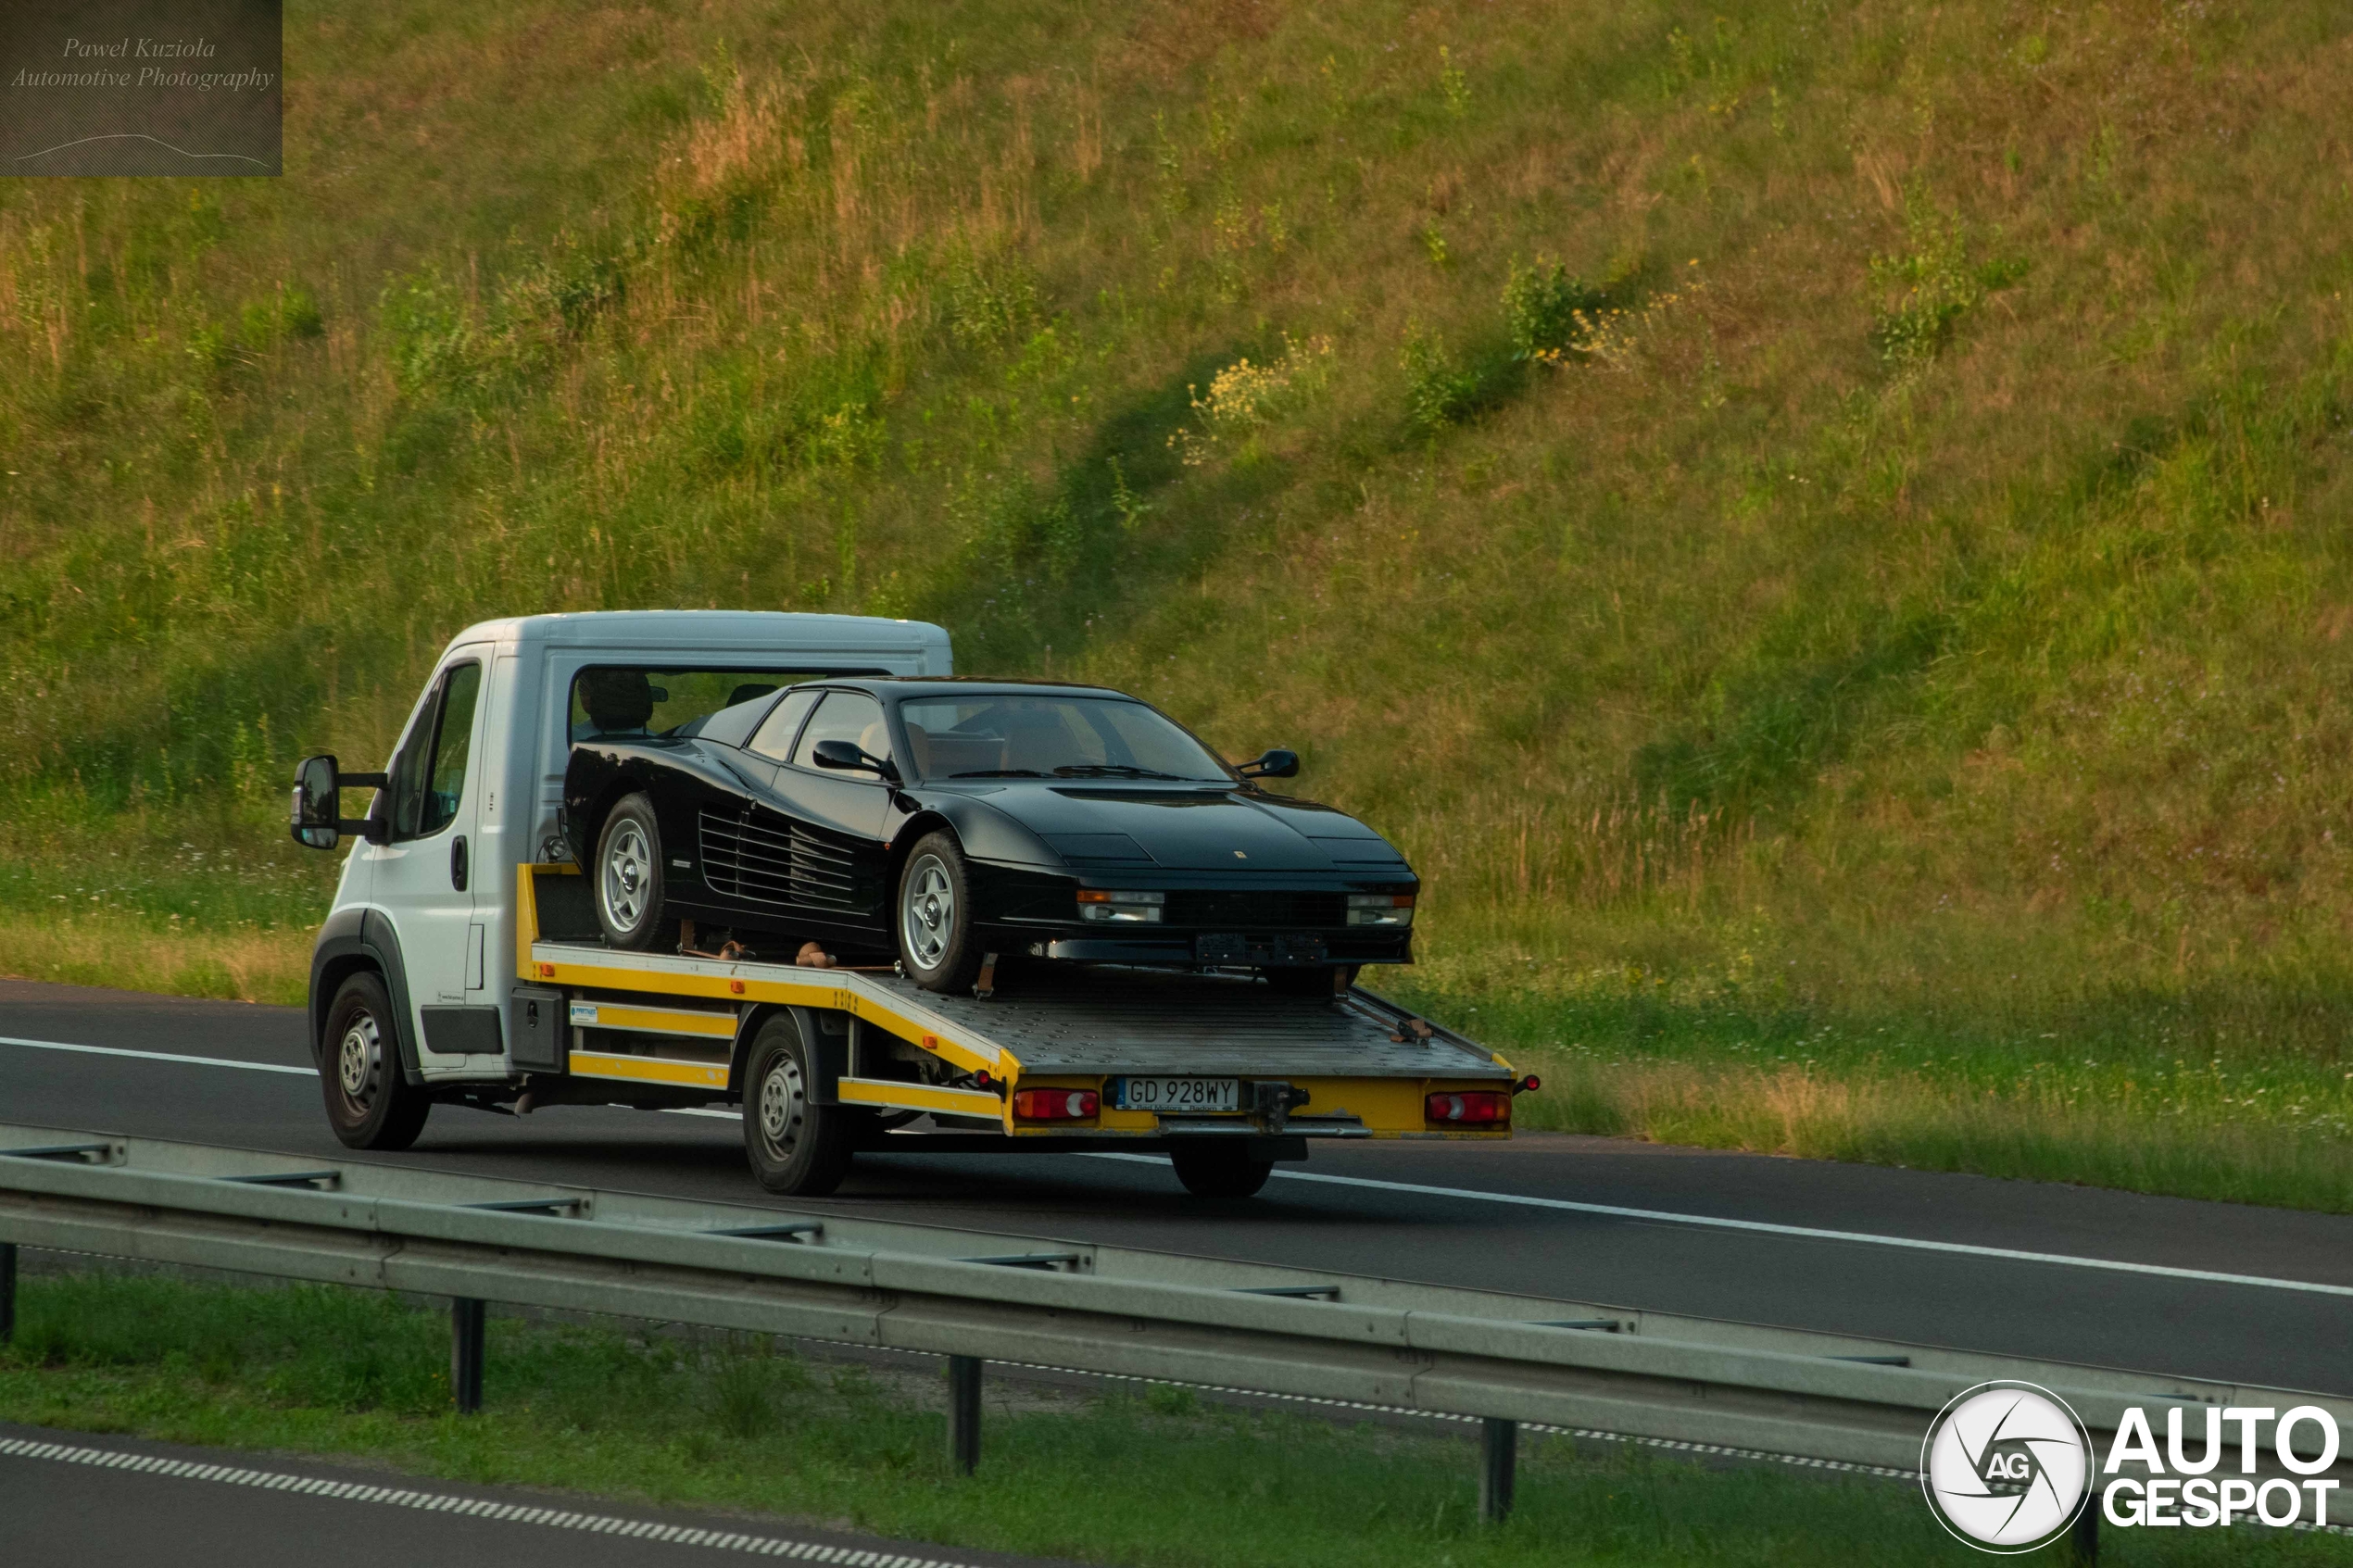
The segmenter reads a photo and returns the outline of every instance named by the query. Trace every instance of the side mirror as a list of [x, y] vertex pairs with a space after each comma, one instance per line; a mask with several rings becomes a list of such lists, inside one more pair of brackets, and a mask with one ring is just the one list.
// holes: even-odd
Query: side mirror
[[333, 849], [343, 834], [351, 834], [373, 839], [378, 834], [372, 819], [346, 819], [341, 816], [340, 789], [345, 785], [380, 789], [387, 787], [386, 775], [342, 773], [332, 753], [308, 757], [298, 766], [292, 797], [291, 829], [295, 841], [311, 848]]
[[1241, 765], [1236, 770], [1243, 778], [1294, 778], [1300, 771], [1300, 759], [1294, 751], [1277, 748], [1267, 750], [1252, 761]]
[[887, 759], [873, 757], [852, 742], [837, 739], [817, 741], [812, 750], [812, 759], [818, 768], [829, 770], [871, 771], [886, 780], [896, 782], [900, 776], [897, 768]]

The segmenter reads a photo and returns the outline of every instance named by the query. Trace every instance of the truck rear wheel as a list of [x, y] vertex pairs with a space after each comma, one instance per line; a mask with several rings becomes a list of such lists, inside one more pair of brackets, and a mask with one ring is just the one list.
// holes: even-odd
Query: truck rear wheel
[[749, 1054], [742, 1099], [745, 1140], [749, 1162], [757, 1180], [769, 1191], [790, 1196], [824, 1196], [837, 1189], [849, 1170], [862, 1113], [846, 1106], [815, 1104], [811, 1056], [792, 1014], [778, 1011], [762, 1023]]
[[637, 792], [623, 797], [609, 813], [598, 834], [593, 869], [598, 922], [608, 947], [623, 950], [644, 950], [652, 945], [657, 932], [662, 928], [663, 887], [661, 834], [651, 802], [646, 795]]
[[1236, 1141], [1222, 1137], [1202, 1137], [1176, 1145], [1171, 1150], [1171, 1162], [1179, 1180], [1193, 1195], [1208, 1198], [1238, 1199], [1252, 1197], [1260, 1191], [1271, 1175], [1272, 1160], [1250, 1159], [1246, 1149]]
[[423, 1090], [406, 1083], [398, 1055], [394, 1008], [382, 980], [371, 971], [349, 976], [337, 990], [327, 1014], [320, 1072], [328, 1116], [337, 1138], [347, 1148], [396, 1152], [411, 1147], [425, 1123], [433, 1102]]

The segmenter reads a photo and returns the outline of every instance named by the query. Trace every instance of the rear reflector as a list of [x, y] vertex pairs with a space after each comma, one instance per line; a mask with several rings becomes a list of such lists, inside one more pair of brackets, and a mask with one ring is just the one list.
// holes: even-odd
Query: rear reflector
[[1016, 1090], [1013, 1097], [1014, 1116], [1021, 1121], [1076, 1121], [1092, 1119], [1098, 1114], [1099, 1098], [1096, 1091], [1057, 1088], [1028, 1088]]
[[1509, 1091], [1463, 1091], [1429, 1094], [1426, 1099], [1426, 1115], [1430, 1123], [1453, 1125], [1495, 1124], [1509, 1123], [1511, 1096]]

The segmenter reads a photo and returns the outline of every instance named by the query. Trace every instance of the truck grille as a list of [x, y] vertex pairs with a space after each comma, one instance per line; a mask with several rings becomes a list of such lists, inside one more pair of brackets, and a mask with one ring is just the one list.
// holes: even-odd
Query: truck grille
[[1204, 929], [1240, 930], [1318, 929], [1344, 927], [1346, 921], [1345, 894], [1272, 890], [1203, 891], [1170, 891], [1164, 918], [1168, 924]]

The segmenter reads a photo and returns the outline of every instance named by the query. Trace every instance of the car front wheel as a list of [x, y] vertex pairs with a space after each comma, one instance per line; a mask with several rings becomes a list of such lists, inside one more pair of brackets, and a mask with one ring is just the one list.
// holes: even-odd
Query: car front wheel
[[598, 919], [608, 947], [623, 950], [644, 950], [651, 947], [662, 922], [663, 886], [661, 836], [653, 808], [645, 794], [624, 796], [609, 813], [598, 836], [593, 869]]
[[926, 989], [946, 994], [969, 989], [977, 978], [983, 957], [973, 931], [975, 917], [967, 863], [952, 835], [935, 832], [918, 842], [910, 854], [900, 877], [894, 921], [901, 961], [907, 975]]

